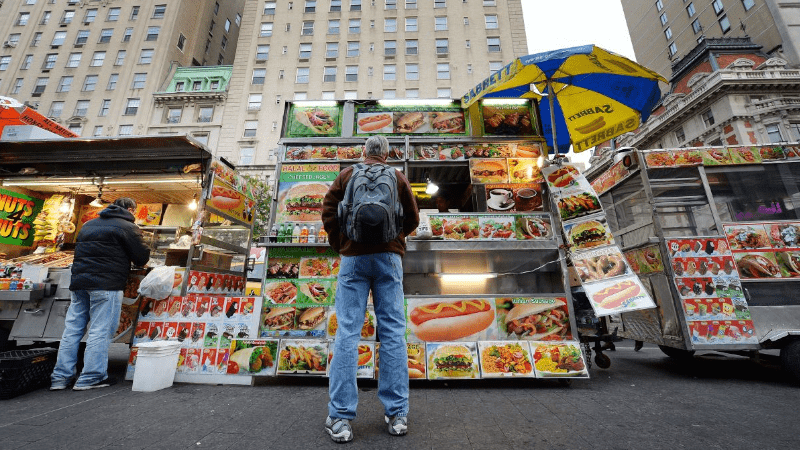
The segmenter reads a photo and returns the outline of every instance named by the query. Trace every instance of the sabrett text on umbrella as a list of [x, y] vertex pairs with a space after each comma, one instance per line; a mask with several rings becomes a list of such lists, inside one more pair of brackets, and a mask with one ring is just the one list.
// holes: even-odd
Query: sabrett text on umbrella
[[588, 138], [581, 141], [575, 142], [573, 144], [575, 151], [581, 151], [626, 132], [635, 130], [638, 126], [636, 118], [630, 118], [622, 122], [599, 131]]
[[606, 104], [607, 105], [596, 106], [586, 109], [568, 117], [568, 120], [571, 121], [578, 118], [593, 114], [602, 113], [610, 113], [614, 112], [612, 105]]

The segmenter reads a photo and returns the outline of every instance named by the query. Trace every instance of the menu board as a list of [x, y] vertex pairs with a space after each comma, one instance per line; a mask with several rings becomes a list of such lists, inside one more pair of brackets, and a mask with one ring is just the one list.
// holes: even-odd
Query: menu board
[[782, 221], [780, 222], [743, 223], [723, 223], [723, 228], [741, 279], [764, 281], [791, 280], [800, 280], [800, 222]]
[[464, 135], [466, 131], [465, 111], [457, 104], [440, 106], [428, 105], [407, 105], [386, 106], [379, 105], [356, 105], [353, 135], [358, 136], [381, 134], [403, 135], [407, 134], [444, 135]]
[[590, 183], [592, 187], [598, 195], [601, 195], [613, 187], [626, 179], [633, 173], [631, 169], [634, 163], [635, 153], [626, 156], [621, 160], [617, 162]]
[[276, 217], [274, 223], [293, 222], [321, 222], [322, 202], [332, 183], [339, 174], [339, 163], [328, 163], [326, 164], [285, 164], [281, 166], [281, 170], [278, 188]]
[[734, 266], [734, 254], [723, 236], [705, 236], [699, 237], [667, 239], [666, 244], [669, 251], [670, 263], [675, 277], [674, 281], [683, 306], [684, 317], [690, 332], [692, 345], [715, 345], [754, 344], [758, 343], [753, 324], [738, 274]]
[[301, 106], [293, 104], [290, 109], [287, 120], [285, 136], [290, 137], [333, 137], [341, 135], [341, 107], [337, 105], [329, 106]]
[[645, 163], [651, 169], [702, 165], [707, 166], [737, 165], [744, 164], [759, 164], [766, 162], [800, 158], [800, 148], [797, 144], [783, 145], [768, 144], [766, 145], [719, 147], [700, 147], [696, 148], [644, 151]]
[[511, 214], [465, 214], [433, 213], [429, 215], [433, 239], [456, 240], [524, 240], [553, 239], [552, 228], [549, 213]]
[[230, 354], [227, 366], [227, 373], [234, 375], [265, 376], [275, 375], [277, 366], [277, 356], [278, 340], [256, 340], [232, 339], [229, 351]]
[[[212, 186], [208, 197], [205, 201], [206, 206], [211, 208], [225, 216], [232, 217], [248, 224], [252, 224], [255, 205], [255, 201], [240, 190], [238, 190], [218, 176], [214, 176]], [[158, 214], [159, 220], [161, 212], [159, 208]]]
[[495, 212], [499, 213], [512, 212], [522, 212], [543, 210], [543, 187], [541, 183], [528, 183], [520, 184], [502, 183], [500, 184], [486, 184], [485, 189], [487, 212]]

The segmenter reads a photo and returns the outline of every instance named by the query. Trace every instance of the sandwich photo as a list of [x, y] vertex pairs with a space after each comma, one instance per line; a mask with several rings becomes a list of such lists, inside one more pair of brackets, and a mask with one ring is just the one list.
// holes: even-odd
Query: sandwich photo
[[316, 108], [312, 109], [295, 110], [295, 118], [297, 122], [315, 134], [331, 134], [336, 132], [336, 121], [331, 117], [330, 113], [321, 109]]
[[307, 282], [303, 282], [300, 286], [300, 291], [310, 300], [315, 303], [332, 303], [333, 297], [330, 287], [324, 285], [316, 281], [309, 281]]
[[[570, 330], [569, 314], [567, 306], [563, 299], [554, 298], [538, 303], [513, 303], [511, 309], [506, 313], [500, 330], [505, 330], [508, 337], [527, 340], [558, 340], [573, 339]], [[507, 301], [504, 306], [508, 305]]]
[[394, 128], [396, 133], [412, 133], [419, 129], [426, 122], [423, 113], [419, 112], [410, 112], [408, 113], [396, 113], [395, 120], [395, 126]]
[[321, 307], [312, 307], [304, 310], [299, 316], [297, 321], [298, 323], [297, 327], [301, 330], [311, 330], [317, 328], [325, 319], [325, 308]]
[[539, 218], [535, 217], [517, 216], [515, 220], [516, 239], [521, 240], [538, 239], [551, 238], [550, 226], [549, 223]]
[[322, 209], [322, 202], [328, 190], [328, 185], [321, 183], [299, 183], [293, 185], [283, 193], [282, 206], [284, 210], [284, 216], [286, 221], [313, 221], [320, 220]]
[[477, 378], [477, 368], [474, 361], [472, 350], [464, 344], [442, 344], [429, 354], [429, 379], [446, 378]]
[[582, 249], [587, 249], [599, 246], [613, 243], [613, 239], [609, 234], [605, 225], [596, 220], [588, 220], [588, 221], [576, 224], [568, 230], [569, 239], [574, 248], [571, 250]]
[[739, 258], [740, 254], [736, 255], [737, 259], [736, 264], [738, 268], [741, 278], [746, 278], [750, 279], [757, 278], [781, 278], [781, 272], [775, 260], [775, 253], [765, 253], [761, 254], [746, 254]]
[[291, 282], [283, 281], [282, 281], [268, 283], [265, 287], [266, 297], [269, 302], [279, 304], [287, 304], [295, 302], [297, 295], [297, 287]]
[[[226, 373], [233, 374], [258, 374], [264, 371], [268, 371], [275, 366], [275, 356], [277, 345], [277, 341], [267, 342], [268, 345], [237, 349], [230, 355]], [[242, 343], [236, 342], [237, 347]]]
[[431, 112], [429, 114], [432, 130], [437, 133], [463, 133], [465, 130], [465, 125], [464, 114], [459, 112]]
[[589, 192], [581, 192], [576, 194], [563, 196], [558, 201], [558, 207], [562, 220], [567, 220], [596, 212], [602, 210], [600, 202], [596, 196]]
[[430, 342], [453, 341], [485, 331], [493, 323], [495, 312], [489, 299], [464, 299], [462, 300], [442, 301], [433, 303], [423, 304], [413, 307], [409, 304], [409, 327], [412, 333], [421, 341]]
[[379, 113], [377, 114], [358, 114], [359, 118], [357, 121], [358, 129], [358, 133], [368, 133], [378, 131], [392, 124], [392, 115], [389, 113]]
[[272, 308], [266, 308], [264, 313], [262, 313], [262, 326], [269, 330], [291, 330], [294, 326], [294, 320], [296, 312], [294, 307], [274, 307]]
[[508, 181], [508, 171], [505, 160], [483, 159], [470, 159], [470, 172], [473, 183], [481, 184], [490, 183], [502, 183]]
[[360, 366], [371, 365], [373, 357], [373, 352], [371, 346], [366, 344], [358, 344], [358, 356], [357, 365]]

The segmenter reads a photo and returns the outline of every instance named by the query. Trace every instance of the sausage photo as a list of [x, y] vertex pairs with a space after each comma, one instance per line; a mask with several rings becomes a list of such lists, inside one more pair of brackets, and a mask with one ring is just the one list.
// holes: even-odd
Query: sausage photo
[[382, 129], [392, 124], [392, 116], [389, 114], [384, 113], [384, 114], [373, 115], [362, 118], [358, 120], [358, 126], [361, 131], [366, 132], [370, 132]]
[[453, 341], [483, 331], [493, 322], [495, 314], [491, 304], [486, 299], [468, 299], [464, 300], [445, 301], [416, 306], [409, 312], [410, 330], [421, 340], [430, 342], [437, 341]]

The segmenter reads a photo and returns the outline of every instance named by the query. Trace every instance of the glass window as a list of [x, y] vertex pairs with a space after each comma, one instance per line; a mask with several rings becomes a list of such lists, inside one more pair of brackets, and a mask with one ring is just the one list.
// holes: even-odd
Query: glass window
[[662, 25], [666, 25], [666, 24], [668, 21], [666, 14], [667, 13], [662, 13], [660, 16], [660, 21]]
[[72, 76], [62, 76], [57, 87], [56, 92], [69, 92], [72, 84], [73, 78]]
[[303, 68], [299, 67], [297, 69], [296, 79], [296, 83], [308, 83], [309, 81], [309, 77], [310, 69], [307, 67]]
[[450, 79], [450, 72], [449, 63], [438, 63], [437, 66], [437, 79]]
[[157, 40], [160, 32], [160, 27], [158, 26], [150, 26], [152, 27], [148, 27], [146, 36], [145, 41], [153, 41]]
[[405, 19], [405, 31], [409, 32], [418, 31], [418, 19], [415, 17], [410, 17]]
[[98, 115], [102, 117], [107, 116], [109, 112], [110, 108], [111, 100], [109, 99], [103, 99], [101, 103], [101, 107]]
[[165, 4], [161, 4], [163, 5], [155, 5], [153, 13], [152, 18], [164, 18], [167, 5]]
[[120, 15], [121, 9], [122, 8], [116, 7], [112, 8], [111, 7], [108, 11], [106, 20], [109, 21], [118, 21]]
[[419, 98], [419, 90], [417, 89], [407, 89], [406, 92], [406, 98]]
[[677, 52], [677, 48], [675, 43], [673, 42], [671, 43], [670, 43], [668, 47], [670, 55], [671, 56], [675, 55]]
[[344, 93], [344, 99], [356, 99], [358, 98], [358, 94], [357, 91], [347, 90], [345, 90]]
[[252, 75], [251, 84], [256, 84], [263, 85], [265, 81], [266, 72], [266, 68], [254, 68], [253, 71]]
[[389, 90], [383, 90], [382, 97], [384, 99], [392, 99], [396, 98], [396, 90], [392, 89], [387, 89]]
[[41, 41], [41, 40], [43, 33], [41, 32], [35, 32], [31, 42], [31, 46], [34, 47], [38, 46], [38, 45]]
[[68, 124], [67, 128], [72, 132], [75, 134], [80, 136], [82, 132], [82, 123], [78, 122], [74, 122], [76, 123], [72, 123]]
[[88, 109], [90, 101], [88, 100], [78, 100], [76, 103], [75, 111], [74, 112], [74, 116], [85, 117], [88, 113]]
[[387, 56], [392, 56], [396, 55], [396, 48], [397, 44], [396, 41], [391, 40], [393, 41], [384, 41], [384, 55]]
[[79, 30], [76, 39], [75, 43], [76, 45], [80, 45], [85, 44], [88, 40], [88, 39], [90, 32], [89, 30]]
[[730, 29], [730, 22], [726, 15], [724, 15], [719, 18], [719, 24], [722, 31], [722, 33], [727, 33]]
[[268, 45], [258, 45], [257, 47], [257, 51], [256, 60], [263, 61], [265, 61], [269, 59], [269, 54], [270, 46]]
[[349, 27], [348, 29], [349, 33], [360, 33], [361, 22], [360, 19], [350, 19], [349, 22]]
[[340, 0], [331, 0], [330, 7], [329, 11], [334, 12], [336, 12], [341, 11], [341, 7], [342, 1]]
[[94, 52], [90, 65], [90, 66], [95, 67], [97, 67], [102, 66], [106, 55], [106, 51], [96, 51], [98, 52]]
[[778, 124], [770, 124], [765, 126], [769, 142], [772, 143], [778, 143], [783, 141], [781, 134], [780, 129]]
[[273, 15], [275, 14], [276, 6], [276, 2], [272, 1], [266, 1], [264, 7], [263, 14], [266, 15]]
[[58, 31], [54, 33], [54, 35], [53, 39], [51, 43], [51, 46], [58, 46], [63, 45], [66, 37], [66, 32], [64, 31]]
[[497, 15], [485, 15], [485, 28], [488, 29], [497, 29], [498, 27], [498, 19]]
[[[176, 46], [177, 44], [178, 49], [182, 51], [184, 50], [186, 38], [185, 37], [183, 34], [179, 34], [179, 36]], [[224, 49], [224, 45], [223, 43], [223, 47]], [[225, 39], [225, 37], [222, 38]]]
[[17, 78], [15, 81], [11, 91], [12, 94], [18, 94], [21, 90], [23, 86], [24, 80], [23, 78]]
[[84, 83], [82, 87], [82, 91], [88, 91], [86, 92], [94, 91], [98, 80], [98, 76], [96, 75], [87, 75], [85, 78]]
[[142, 49], [140, 54], [139, 63], [143, 65], [147, 64], [151, 64], [153, 55], [154, 50], [152, 49]]
[[361, 9], [361, 0], [350, 0], [350, 11], [360, 11]]
[[314, 0], [306, 0], [305, 2], [304, 9], [304, 13], [314, 13], [316, 9], [316, 3], [318, 3]]
[[166, 122], [174, 124], [180, 123], [182, 115], [182, 108], [178, 107], [168, 107], [167, 113]]
[[405, 50], [406, 55], [414, 55], [418, 54], [418, 41], [416, 40], [406, 40], [406, 52]]
[[240, 165], [250, 165], [254, 163], [255, 155], [255, 147], [241, 147], [240, 151], [238, 163]]
[[387, 32], [396, 32], [397, 30], [397, 19], [395, 18], [386, 18], [384, 21], [384, 31]]
[[306, 92], [295, 92], [294, 95], [293, 99], [296, 101], [299, 100], [307, 100], [308, 97]]
[[60, 117], [63, 111], [64, 103], [63, 101], [55, 101], [51, 103], [50, 111], [49, 109], [48, 115], [49, 117], [53, 117], [57, 118]]
[[326, 66], [325, 68], [324, 66], [323, 78], [323, 82], [336, 82], [337, 67], [333, 66]]
[[129, 42], [132, 36], [133, 31], [133, 27], [129, 27], [125, 29], [123, 36], [122, 42]]
[[794, 122], [795, 123], [790, 123], [790, 128], [792, 131], [793, 139], [796, 141], [800, 141], [800, 123]]
[[128, 98], [127, 100], [126, 107], [124, 113], [126, 115], [135, 115], [138, 111], [138, 110], [140, 103], [140, 99], [138, 98]]
[[11, 47], [15, 47], [19, 44], [21, 34], [19, 33], [12, 33], [14, 34], [10, 34], [8, 40], [9, 44], [11, 44]]
[[301, 33], [301, 35], [313, 35], [314, 31], [314, 21], [303, 21]]
[[451, 89], [449, 88], [437, 88], [437, 98], [451, 98]]
[[419, 68], [418, 64], [406, 64], [406, 80], [419, 80]]
[[447, 17], [445, 16], [441, 16], [439, 17], [435, 17], [435, 31], [444, 31], [448, 29], [447, 24]]
[[498, 61], [493, 61], [489, 63], [489, 69], [490, 73], [493, 73], [498, 71], [502, 69], [503, 65], [503, 63]]
[[[799, 172], [798, 163], [792, 162], [787, 164], [767, 165], [728, 166], [724, 168], [706, 168], [707, 175], [713, 198], [722, 221], [785, 220], [796, 220], [800, 218], [794, 206], [800, 202], [800, 196], [797, 192]], [[768, 216], [762, 215], [765, 207], [771, 210]]]
[[692, 28], [695, 34], [699, 33], [702, 31], [702, 27], [699, 21], [699, 19], [695, 19], [692, 23]]
[[330, 34], [339, 34], [340, 32], [340, 20], [329, 20], [328, 23], [328, 29], [327, 33]]
[[60, 22], [62, 24], [67, 24], [71, 23], [73, 19], [75, 14], [75, 10], [65, 10]]
[[244, 126], [243, 138], [244, 137], [255, 137], [257, 133], [258, 121], [256, 120], [252, 120], [250, 121], [245, 121]]
[[354, 82], [358, 81], [358, 66], [346, 66], [346, 70], [345, 81], [348, 82]]
[[657, 10], [660, 11], [663, 9], [663, 4], [662, 0], [657, 0], [656, 3]]
[[396, 80], [396, 66], [394, 65], [384, 65], [383, 68], [383, 80], [389, 81], [393, 81]]
[[670, 27], [667, 27], [664, 31], [665, 36], [667, 40], [670, 40], [672, 37], [672, 32]]
[[498, 37], [488, 37], [487, 39], [488, 51], [491, 52], [499, 52], [501, 51], [500, 42], [500, 38]]
[[95, 19], [97, 15], [97, 9], [88, 9], [85, 14], [83, 22], [88, 24], [94, 22]]
[[116, 87], [119, 75], [115, 73], [110, 75], [106, 90], [113, 91]]
[[695, 16], [696, 11], [692, 1], [687, 5], [686, 10], [689, 17]]
[[202, 90], [202, 81], [198, 80], [196, 80], [192, 82], [192, 90], [194, 91], [198, 91]]
[[22, 64], [20, 68], [21, 70], [25, 70], [29, 69], [32, 63], [33, 60], [33, 56], [34, 55], [30, 54], [25, 56]]
[[701, 114], [702, 119], [706, 127], [710, 127], [710, 126], [714, 125], [715, 121], [713, 114], [713, 112], [709, 109]]
[[212, 121], [213, 117], [214, 107], [212, 106], [201, 106], [198, 110], [198, 122], [203, 123], [208, 123]]
[[93, 136], [94, 137], [98, 137], [102, 136], [103, 128], [103, 126], [102, 125], [98, 125], [94, 127]]
[[360, 42], [354, 41], [350, 41], [348, 42], [347, 51], [347, 57], [355, 57], [359, 56], [360, 50]]
[[58, 54], [54, 53], [51, 53], [46, 55], [43, 65], [42, 69], [50, 69], [54, 68], [57, 58]]
[[446, 8], [446, 0], [434, 0], [434, 8]]
[[683, 127], [681, 126], [675, 131], [675, 135], [677, 144], [680, 145], [685, 139], [685, 133]]
[[338, 43], [332, 43], [328, 42], [330, 43], [326, 43], [326, 58], [330, 58], [329, 59], [338, 57]]
[[[37, 79], [33, 93], [36, 94], [40, 94], [44, 92], [49, 80], [49, 78], [45, 77], [39, 77]], [[0, 68], [2, 65], [2, 63], [0, 63]], [[0, 61], [2, 61], [2, 58], [0, 58]], [[10, 56], [9, 59], [10, 61]]]
[[397, 0], [385, 0], [385, 9], [389, 10], [392, 9], [397, 9]]
[[273, 28], [273, 23], [271, 22], [262, 22], [261, 25], [259, 37], [265, 37], [272, 36]]
[[744, 7], [745, 11], [749, 11], [755, 5], [755, 1], [753, 0], [742, 0], [742, 3]]
[[147, 73], [135, 73], [133, 78], [132, 85], [132, 89], [142, 89], [144, 88], [146, 83]]
[[51, 16], [51, 11], [45, 11], [43, 14], [41, 19], [40, 22], [41, 25], [47, 25]]
[[120, 125], [119, 128], [118, 135], [123, 136], [129, 136], [133, 134], [133, 125]]
[[335, 92], [333, 91], [323, 91], [322, 94], [321, 99], [324, 100], [335, 100]]
[[226, 19], [224, 27], [225, 31], [225, 32], [229, 32], [231, 23], [229, 19]]
[[435, 41], [436, 51], [437, 55], [444, 55], [448, 54], [449, 48], [448, 43], [448, 39], [436, 39]]
[[100, 34], [99, 43], [109, 43], [111, 40], [113, 33], [113, 29], [102, 29]]
[[723, 4], [721, 0], [712, 0], [712, 5], [716, 14], [718, 15], [722, 13], [724, 9], [724, 8]]
[[405, 0], [405, 9], [417, 9], [417, 0]]
[[302, 43], [300, 44], [299, 53], [299, 58], [302, 59], [308, 59], [311, 57], [312, 49], [312, 44], [310, 43]]
[[20, 12], [16, 21], [15, 25], [20, 26], [26, 26], [30, 18], [30, 13], [28, 12]]
[[140, 6], [132, 6], [130, 20], [132, 21], [137, 19], [139, 14]]

